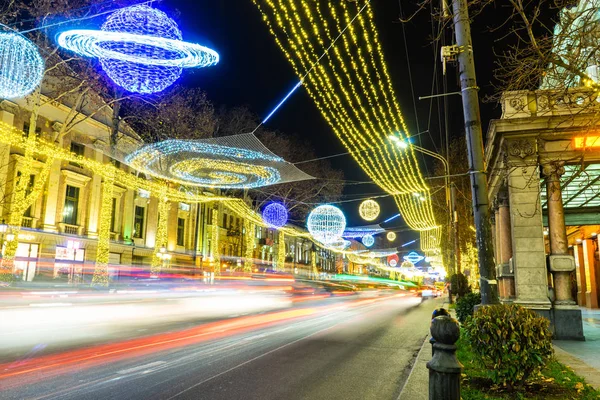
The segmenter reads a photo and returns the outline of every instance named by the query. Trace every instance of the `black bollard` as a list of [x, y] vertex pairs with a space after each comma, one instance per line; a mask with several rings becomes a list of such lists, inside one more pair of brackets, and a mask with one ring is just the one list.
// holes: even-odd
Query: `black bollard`
[[[441, 308], [434, 310], [432, 314], [432, 320], [439, 316], [450, 316], [449, 312], [444, 308]], [[434, 353], [434, 351], [435, 351], [433, 346], [435, 342], [435, 340], [432, 336], [429, 341], [432, 347], [432, 357]]]
[[460, 400], [460, 382], [462, 369], [463, 367], [456, 357], [456, 348], [455, 344], [458, 339], [460, 334], [460, 330], [458, 322], [452, 318], [446, 315], [437, 317], [432, 320], [430, 331], [432, 337], [435, 341], [433, 347], [435, 351], [432, 358], [427, 364], [429, 371], [429, 400]]

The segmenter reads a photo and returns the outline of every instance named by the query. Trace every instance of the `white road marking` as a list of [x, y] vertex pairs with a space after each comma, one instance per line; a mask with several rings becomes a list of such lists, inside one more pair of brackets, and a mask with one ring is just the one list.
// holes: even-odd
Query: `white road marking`
[[119, 371], [116, 373], [121, 374], [128, 374], [133, 373], [139, 371], [146, 370], [150, 368], [165, 364], [167, 362], [165, 361], [157, 361], [151, 363]]

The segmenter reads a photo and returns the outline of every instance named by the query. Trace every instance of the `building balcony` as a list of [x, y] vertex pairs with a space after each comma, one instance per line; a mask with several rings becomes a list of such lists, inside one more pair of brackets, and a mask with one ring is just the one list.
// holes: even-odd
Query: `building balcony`
[[37, 228], [38, 220], [38, 218], [28, 217], [22, 217], [21, 226], [21, 227], [26, 228], [33, 228], [31, 229]]
[[83, 234], [83, 227], [76, 225], [67, 224], [63, 223], [58, 223], [59, 231], [61, 233], [68, 235], [73, 235], [82, 236]]

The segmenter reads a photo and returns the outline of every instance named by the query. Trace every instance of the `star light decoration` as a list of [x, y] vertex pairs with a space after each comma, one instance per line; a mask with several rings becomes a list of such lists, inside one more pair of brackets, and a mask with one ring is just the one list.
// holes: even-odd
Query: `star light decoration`
[[23, 97], [32, 92], [40, 83], [42, 79], [44, 71], [44, 62], [36, 47], [31, 41], [20, 34], [15, 32], [0, 32], [0, 98], [5, 98], [9, 99]]
[[[436, 236], [435, 245], [439, 248], [440, 233], [434, 216], [429, 188], [423, 177], [412, 147], [401, 148], [388, 141], [392, 133], [403, 142], [407, 142], [409, 130], [404, 121], [383, 55], [374, 20], [372, 3], [366, 0], [328, 2], [324, 1], [289, 0], [252, 0], [261, 12], [266, 24], [310, 96], [338, 137], [358, 164], [377, 185], [392, 195], [406, 223], [414, 230], [431, 233]], [[420, 193], [420, 198], [414, 198], [413, 193]]]
[[371, 235], [367, 235], [362, 238], [362, 242], [366, 247], [370, 247], [374, 244], [375, 240], [373, 236]]
[[362, 202], [359, 207], [359, 213], [362, 218], [367, 221], [373, 221], [379, 216], [380, 212], [380, 206], [375, 200], [369, 199]]
[[267, 205], [264, 209], [262, 215], [263, 220], [271, 227], [275, 228], [279, 228], [283, 226], [287, 223], [288, 217], [288, 212], [286, 208], [283, 204], [274, 202]]
[[281, 177], [278, 169], [271, 166], [260, 164], [268, 162], [275, 165], [285, 162], [282, 158], [252, 150], [231, 147], [197, 141], [179, 140], [174, 139], [147, 145], [125, 157], [125, 162], [135, 169], [156, 177], [167, 179], [185, 185], [219, 188], [233, 188], [237, 189], [252, 188], [274, 184], [280, 181]]
[[346, 226], [346, 220], [342, 211], [337, 207], [330, 205], [321, 205], [312, 210], [309, 215], [307, 221], [307, 228], [314, 239], [323, 244], [329, 244], [338, 242], [342, 235]]
[[181, 32], [176, 23], [163, 12], [146, 5], [137, 5], [118, 10], [110, 14], [99, 30], [70, 30], [61, 33], [57, 39], [60, 46], [84, 56], [98, 58], [104, 70], [111, 80], [128, 91], [146, 94], [160, 92], [174, 83], [181, 75], [183, 68], [204, 67], [216, 64], [219, 60], [219, 56], [215, 51], [203, 46], [183, 41]]
[[397, 236], [395, 232], [389, 231], [386, 236], [388, 240], [388, 241], [392, 242], [395, 241], [395, 240]]

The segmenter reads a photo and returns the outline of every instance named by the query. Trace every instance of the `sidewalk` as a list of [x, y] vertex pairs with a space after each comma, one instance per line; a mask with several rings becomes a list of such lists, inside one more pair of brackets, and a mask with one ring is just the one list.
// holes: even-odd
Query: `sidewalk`
[[[571, 368], [578, 375], [584, 378], [588, 384], [592, 385], [595, 389], [600, 390], [600, 353], [600, 310], [591, 310], [582, 308], [583, 325], [586, 341], [554, 341], [555, 355], [558, 361]], [[426, 364], [432, 357], [428, 334], [424, 342], [398, 400], [428, 400], [429, 373]], [[444, 302], [443, 307], [448, 310], [449, 303]], [[454, 318], [455, 316], [454, 310], [449, 310]]]
[[557, 359], [562, 363], [572, 368], [576, 373], [584, 378], [591, 385], [600, 391], [600, 357], [597, 355], [600, 354], [600, 310], [592, 310], [581, 307], [585, 341], [554, 341], [555, 354]]

